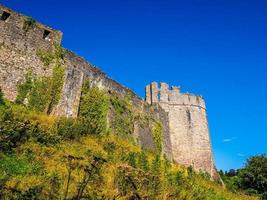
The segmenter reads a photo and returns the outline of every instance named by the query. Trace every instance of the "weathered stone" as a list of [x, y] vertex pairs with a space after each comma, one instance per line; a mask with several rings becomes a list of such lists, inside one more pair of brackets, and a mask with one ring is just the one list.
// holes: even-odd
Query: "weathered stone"
[[[121, 97], [130, 96], [134, 112], [139, 113], [161, 121], [163, 127], [162, 138], [162, 154], [166, 155], [168, 159], [173, 160], [181, 164], [194, 166], [195, 169], [205, 171], [213, 175], [213, 164], [211, 147], [206, 112], [205, 102], [202, 97], [186, 94], [182, 94], [179, 87], [173, 87], [169, 91], [169, 86], [165, 83], [161, 83], [159, 88], [156, 82], [146, 86], [146, 100], [144, 101], [130, 90], [108, 77], [96, 67], [88, 62], [84, 59], [67, 49], [64, 55], [65, 77], [61, 97], [58, 104], [51, 113], [55, 115], [71, 117], [77, 117], [79, 106], [82, 87], [85, 78], [89, 78], [90, 83], [110, 93], [114, 92]], [[61, 45], [62, 33], [50, 28], [0, 5], [0, 86], [6, 98], [14, 102], [17, 94], [17, 84], [24, 81], [26, 72], [31, 70], [34, 75], [39, 76], [51, 76], [53, 65], [45, 66], [37, 55], [37, 51], [41, 49], [51, 52], [55, 49], [55, 45]], [[151, 124], [144, 125], [139, 121], [135, 121], [133, 136], [140, 145], [145, 148], [155, 149]], [[31, 22], [29, 27], [24, 28], [27, 20]], [[113, 116], [109, 115], [108, 123]]]
[[[189, 94], [182, 94], [179, 87], [172, 87], [172, 90], [166, 91], [167, 84], [163, 83], [162, 82], [160, 92], [160, 100], [158, 104], [168, 113], [168, 116], [170, 139], [173, 159], [178, 163], [189, 166], [193, 166], [195, 170], [209, 172], [212, 176], [214, 173], [214, 165], [212, 157], [212, 152], [207, 118], [206, 113], [206, 109], [204, 100], [202, 97]], [[169, 94], [168, 98], [165, 94]], [[156, 85], [154, 82], [152, 84]], [[165, 100], [169, 99], [169, 101]]]

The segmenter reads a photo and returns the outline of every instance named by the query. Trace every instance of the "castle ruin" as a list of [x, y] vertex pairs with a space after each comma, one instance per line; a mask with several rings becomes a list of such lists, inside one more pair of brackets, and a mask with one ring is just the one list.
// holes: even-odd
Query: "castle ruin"
[[[109, 91], [115, 92], [121, 96], [125, 96], [131, 93], [131, 99], [133, 103], [134, 109], [152, 116], [160, 120], [163, 126], [163, 130], [162, 153], [166, 155], [168, 159], [187, 166], [193, 166], [195, 170], [207, 172], [213, 176], [215, 171], [212, 157], [212, 153], [206, 111], [205, 103], [202, 97], [181, 93], [179, 87], [172, 87], [172, 89], [165, 83], [160, 83], [160, 89], [155, 81], [146, 87], [146, 94], [145, 101], [136, 95], [129, 89], [106, 76], [102, 71], [81, 57], [66, 49], [64, 56], [65, 73], [63, 89], [59, 103], [54, 109], [52, 114], [62, 116], [73, 117], [77, 117], [81, 93], [82, 86], [86, 77], [90, 79], [93, 84], [102, 89]], [[52, 51], [56, 45], [61, 45], [62, 33], [35, 21], [28, 21], [31, 23], [31, 29], [25, 28], [25, 16], [15, 12], [10, 9], [0, 5], [0, 86], [6, 98], [12, 101], [16, 100], [17, 92], [17, 85], [25, 80], [25, 75], [30, 69], [35, 76], [50, 76], [52, 72], [51, 66], [45, 66], [36, 53], [40, 49], [48, 51]], [[150, 127], [142, 126], [135, 122], [133, 135], [139, 145], [145, 148], [155, 148]]]
[[212, 174], [214, 169], [213, 164], [211, 145], [207, 118], [206, 113], [206, 108], [204, 100], [201, 96], [197, 96], [187, 93], [185, 94], [180, 92], [180, 87], [173, 86], [170, 90], [168, 84], [162, 82], [158, 88], [158, 83], [154, 82], [146, 86], [146, 102], [151, 105], [155, 104], [159, 104], [168, 114], [169, 128], [170, 138], [172, 146], [172, 156], [175, 161], [184, 165], [191, 166], [198, 170], [205, 170]]

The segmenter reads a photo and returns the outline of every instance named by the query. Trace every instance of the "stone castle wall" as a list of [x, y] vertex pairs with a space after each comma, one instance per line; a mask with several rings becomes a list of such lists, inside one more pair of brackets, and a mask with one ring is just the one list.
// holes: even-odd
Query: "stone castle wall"
[[[29, 30], [25, 30], [25, 24], [28, 18], [9, 9], [5, 7], [0, 5], [0, 62], [0, 68], [1, 72], [0, 81], [0, 85], [7, 99], [14, 100], [16, 96], [16, 85], [24, 80], [24, 76], [27, 71], [31, 70], [35, 75], [42, 76], [51, 74], [51, 69], [45, 67], [36, 54], [37, 49], [53, 50], [54, 44], [61, 45], [62, 32], [54, 30], [37, 22], [34, 23]], [[50, 33], [46, 36], [45, 33]]]
[[196, 170], [209, 172], [210, 174], [214, 174], [214, 166], [212, 156], [212, 152], [209, 131], [205, 103], [202, 97], [189, 94], [182, 94], [179, 87], [172, 87], [171, 91], [166, 83], [161, 83], [158, 89], [158, 83], [154, 82], [147, 86], [146, 87], [146, 102], [150, 104], [159, 104], [168, 114], [170, 138], [171, 142], [173, 159], [178, 163], [189, 166], [193, 166]]
[[[39, 49], [50, 51], [54, 50], [55, 45], [61, 45], [62, 36], [61, 32], [50, 28], [35, 21], [27, 32], [24, 27], [25, 22], [28, 18], [5, 7], [0, 5], [0, 86], [4, 94], [5, 98], [14, 101], [17, 95], [17, 85], [24, 81], [26, 73], [30, 70], [35, 76], [50, 76], [52, 73], [52, 66], [45, 66], [37, 55]], [[71, 117], [77, 117], [81, 94], [82, 86], [86, 77], [90, 79], [91, 83], [102, 89], [104, 89], [109, 92], [114, 92], [122, 97], [131, 94], [134, 111], [146, 113], [156, 119], [161, 119], [163, 126], [163, 137], [165, 138], [163, 142], [163, 153], [170, 159], [172, 158], [168, 128], [167, 113], [159, 107], [154, 108], [147, 106], [145, 102], [131, 91], [131, 90], [106, 76], [101, 70], [74, 53], [66, 49], [66, 53], [64, 55], [65, 77], [61, 99], [52, 113], [55, 115]], [[152, 136], [151, 127], [143, 127], [136, 121], [135, 126], [134, 135], [138, 143], [145, 148], [154, 149], [155, 147]]]
[[[212, 174], [213, 167], [210, 141], [206, 113], [205, 103], [202, 97], [185, 94], [181, 94], [178, 87], [174, 87], [170, 91], [167, 84], [162, 83], [160, 90], [155, 82], [146, 87], [146, 102], [134, 94], [131, 90], [106, 76], [101, 70], [73, 52], [66, 50], [64, 56], [65, 68], [65, 79], [62, 93], [60, 101], [53, 111], [53, 115], [72, 117], [76, 117], [78, 114], [82, 86], [86, 77], [90, 79], [91, 83], [109, 92], [114, 92], [123, 98], [126, 95], [130, 94], [132, 98], [133, 107], [136, 112], [141, 112], [161, 121], [163, 126], [163, 152], [169, 159], [173, 159], [179, 163], [187, 165], [193, 165], [196, 169], [206, 171]], [[37, 51], [41, 49], [52, 51], [56, 45], [61, 45], [62, 36], [61, 32], [50, 28], [37, 22], [34, 23], [29, 30], [25, 30], [25, 22], [28, 18], [5, 7], [0, 5], [0, 86], [4, 93], [5, 98], [14, 101], [17, 94], [17, 85], [24, 81], [26, 72], [30, 70], [37, 76], [50, 76], [52, 71], [52, 66], [45, 66], [37, 55]], [[134, 125], [134, 131], [133, 135], [141, 147], [155, 149], [151, 127], [136, 122]]]

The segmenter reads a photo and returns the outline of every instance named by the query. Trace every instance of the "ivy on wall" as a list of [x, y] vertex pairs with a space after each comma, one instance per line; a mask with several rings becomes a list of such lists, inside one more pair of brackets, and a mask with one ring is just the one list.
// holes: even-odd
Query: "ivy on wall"
[[33, 27], [36, 22], [36, 20], [30, 17], [26, 16], [22, 19], [24, 19], [23, 25], [23, 29], [26, 33], [33, 28]]
[[52, 76], [48, 77], [44, 76], [40, 77], [35, 77], [31, 71], [27, 72], [25, 76], [25, 82], [17, 86], [17, 90], [18, 94], [16, 98], [16, 103], [24, 104], [30, 108], [37, 111], [42, 112], [46, 112], [44, 113], [50, 114], [55, 106], [56, 106], [60, 99], [62, 88], [63, 88], [65, 71], [63, 56], [65, 51], [59, 46], [55, 46], [54, 51], [52, 52], [47, 52], [43, 50], [38, 50], [37, 54], [41, 60], [45, 65], [53, 65], [53, 69]]
[[114, 93], [110, 95], [110, 100], [112, 116], [111, 123], [111, 127], [114, 131], [116, 133], [123, 136], [129, 135], [133, 133], [134, 129], [134, 117], [133, 110], [131, 102], [131, 98], [130, 95], [126, 95], [123, 99]]
[[95, 86], [91, 86], [90, 82], [87, 78], [84, 82], [82, 89], [82, 93], [80, 101], [79, 113], [79, 117], [83, 122], [86, 126], [87, 132], [91, 133], [92, 134], [98, 134], [105, 133], [107, 129], [107, 116], [109, 104], [107, 95], [106, 94], [103, 90], [101, 90]]
[[157, 153], [160, 154], [162, 151], [162, 123], [158, 120], [154, 122], [153, 125], [152, 132], [153, 138], [156, 148]]

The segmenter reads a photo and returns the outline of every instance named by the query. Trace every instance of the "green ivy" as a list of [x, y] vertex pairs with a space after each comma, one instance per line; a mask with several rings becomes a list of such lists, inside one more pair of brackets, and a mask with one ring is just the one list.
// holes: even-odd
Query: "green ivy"
[[153, 125], [152, 132], [153, 138], [156, 148], [157, 153], [159, 153], [160, 154], [162, 150], [162, 123], [159, 121], [155, 121]]
[[112, 114], [111, 127], [114, 131], [116, 133], [120, 135], [125, 136], [132, 134], [134, 129], [134, 116], [131, 103], [130, 101], [130, 97], [131, 96], [127, 95], [123, 98], [117, 97], [119, 96], [115, 94], [111, 94], [110, 99], [110, 101], [112, 109]]
[[80, 103], [79, 112], [79, 116], [86, 126], [87, 130], [88, 133], [95, 134], [105, 133], [107, 130], [107, 114], [109, 105], [108, 104], [108, 98], [105, 92], [94, 86], [91, 87], [91, 85], [88, 79], [86, 79], [83, 85], [82, 89], [82, 93]]
[[34, 79], [32, 87], [29, 93], [28, 94], [28, 104], [29, 108], [33, 109], [33, 110], [41, 112], [46, 111], [47, 105], [49, 102], [49, 94], [51, 82], [51, 79], [48, 77], [38, 77]]
[[28, 93], [29, 93], [32, 88], [33, 82], [32, 78], [33, 80], [32, 72], [30, 71], [26, 73], [25, 78], [25, 82], [21, 84], [20, 83], [17, 87], [17, 90], [18, 94], [16, 98], [16, 103], [22, 104], [26, 98]]
[[53, 63], [53, 62], [58, 63], [61, 61], [59, 60], [63, 60], [65, 52], [65, 51], [62, 47], [58, 45], [54, 45], [54, 47], [53, 51], [47, 51], [43, 49], [38, 49], [36, 53], [36, 54], [40, 59], [43, 63], [45, 67], [46, 67]]
[[56, 106], [59, 101], [61, 96], [61, 92], [63, 88], [64, 80], [65, 68], [58, 64], [57, 63], [53, 69], [53, 73], [51, 79], [50, 77], [51, 84], [49, 92], [49, 99], [48, 112], [46, 113], [50, 114], [51, 113], [53, 108]]
[[34, 25], [36, 22], [36, 20], [30, 17], [27, 16], [25, 17], [24, 18], [23, 30], [26, 32], [27, 32], [31, 29], [32, 29]]
[[56, 45], [53, 52], [49, 52], [42, 50], [37, 50], [37, 54], [43, 62], [45, 66], [49, 65], [53, 63], [54, 67], [53, 68], [52, 76], [48, 77], [42, 76], [44, 77], [34, 77], [32, 72], [28, 72], [25, 76], [25, 82], [17, 86], [18, 96], [17, 94], [16, 102], [22, 104], [26, 104], [30, 108], [37, 111], [44, 112], [50, 114], [59, 101], [61, 96], [61, 92], [63, 87], [64, 82], [65, 68], [62, 63], [64, 62], [63, 57], [65, 51], [61, 47]]

